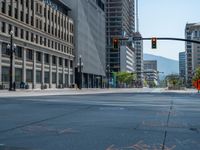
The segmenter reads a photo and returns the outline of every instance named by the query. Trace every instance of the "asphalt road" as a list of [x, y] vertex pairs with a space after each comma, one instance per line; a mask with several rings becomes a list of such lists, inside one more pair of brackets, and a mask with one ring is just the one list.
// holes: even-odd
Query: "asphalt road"
[[149, 94], [110, 94], [90, 95], [68, 96], [55, 96], [16, 98], [0, 98], [0, 150], [200, 150], [200, 95], [196, 94], [177, 94], [173, 93], [159, 94]]

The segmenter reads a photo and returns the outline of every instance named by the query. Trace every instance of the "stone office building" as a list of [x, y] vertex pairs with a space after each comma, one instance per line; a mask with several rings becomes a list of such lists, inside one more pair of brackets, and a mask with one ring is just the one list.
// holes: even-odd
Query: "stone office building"
[[73, 20], [68, 15], [69, 8], [62, 3], [56, 0], [13, 0], [9, 1], [5, 0], [1, 0], [0, 5], [0, 84], [2, 84], [8, 89], [10, 60], [9, 51], [6, 46], [10, 44], [11, 30], [13, 33], [13, 41], [16, 45], [13, 64], [13, 74], [14, 78], [12, 82], [16, 82], [17, 88], [21, 82], [28, 84], [30, 88], [39, 88], [44, 85], [48, 88], [61, 87], [69, 87], [73, 82], [73, 75], [74, 45]]

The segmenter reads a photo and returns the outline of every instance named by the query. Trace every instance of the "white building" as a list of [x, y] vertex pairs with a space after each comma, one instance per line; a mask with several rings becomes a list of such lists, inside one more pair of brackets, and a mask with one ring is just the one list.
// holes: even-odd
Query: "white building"
[[135, 54], [133, 50], [134, 50], [132, 47], [132, 49], [127, 46], [121, 46], [120, 49], [120, 71], [123, 72], [131, 72], [129, 73], [135, 72]]
[[[200, 67], [200, 48], [199, 44], [188, 42], [187, 41], [185, 46], [186, 58], [186, 76], [187, 86], [190, 87], [192, 86], [192, 78], [195, 71], [197, 67]], [[188, 39], [193, 40], [200, 41], [200, 23], [192, 23], [190, 24], [186, 24], [185, 32], [185, 36], [187, 40]]]
[[69, 87], [73, 80], [73, 71], [74, 49], [74, 21], [68, 16], [69, 8], [65, 5], [59, 1], [55, 0], [42, 0], [38, 1], [32, 0], [21, 0], [15, 1], [1, 0], [0, 3], [0, 69], [0, 83], [5, 85], [6, 89], [8, 87], [9, 77], [9, 65], [10, 67], [9, 51], [7, 50], [7, 46], [10, 42], [10, 32], [13, 31], [13, 41], [17, 46], [12, 70], [14, 76], [13, 80], [19, 88], [19, 84], [23, 82], [29, 85], [30, 88], [40, 88], [44, 86], [48, 88], [55, 87]]

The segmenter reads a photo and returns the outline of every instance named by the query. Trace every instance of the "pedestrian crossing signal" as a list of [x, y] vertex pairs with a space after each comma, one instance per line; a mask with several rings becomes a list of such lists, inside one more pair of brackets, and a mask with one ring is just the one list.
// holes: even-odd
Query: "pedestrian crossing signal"
[[155, 37], [153, 37], [151, 41], [152, 43], [152, 49], [156, 49], [157, 47], [157, 38]]

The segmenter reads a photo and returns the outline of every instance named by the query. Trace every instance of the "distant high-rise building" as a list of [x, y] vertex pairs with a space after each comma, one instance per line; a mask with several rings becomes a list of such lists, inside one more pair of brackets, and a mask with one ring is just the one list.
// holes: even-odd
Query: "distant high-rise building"
[[185, 75], [186, 69], [185, 64], [186, 66], [186, 56], [185, 52], [180, 52], [179, 55], [179, 73], [180, 77], [184, 78], [185, 80]]
[[158, 82], [158, 74], [157, 65], [157, 61], [155, 60], [144, 60], [144, 78], [146, 79], [147, 83], [151, 84], [151, 82], [154, 82], [157, 86]]
[[103, 79], [106, 75], [105, 71], [106, 69], [106, 43], [105, 16], [105, 0], [61, 0], [69, 6], [72, 10], [69, 14], [74, 20], [76, 24], [74, 29], [75, 33], [75, 38], [74, 40], [76, 44], [75, 45], [75, 70], [76, 83], [79, 83], [80, 76], [78, 71], [79, 57], [81, 56], [82, 61], [83, 65], [82, 72], [83, 70], [82, 81], [82, 86], [85, 87], [92, 88], [101, 87]]
[[[137, 77], [137, 81], [140, 87], [142, 87], [143, 83], [144, 76], [143, 74], [144, 70], [143, 55], [143, 41], [141, 40], [137, 40], [134, 42], [134, 46], [136, 58], [136, 69]], [[142, 35], [138, 32], [137, 32], [133, 33], [134, 38], [135, 37], [139, 37], [142, 38]]]
[[[120, 42], [120, 46], [117, 48], [113, 48], [113, 38], [120, 38], [127, 37], [131, 36], [135, 29], [135, 18], [134, 14], [135, 10], [134, 9], [135, 5], [134, 4], [134, 0], [106, 0], [106, 36], [107, 44], [106, 48], [107, 52], [107, 63], [110, 67], [110, 71], [113, 72], [118, 72], [123, 70], [125, 70], [120, 67], [124, 66], [120, 63], [128, 61], [128, 59], [124, 61], [120, 59], [125, 59], [129, 56], [123, 57], [121, 49], [123, 49], [127, 46], [127, 42]], [[132, 58], [135, 54], [134, 50], [131, 45], [129, 49], [126, 50], [131, 51], [133, 51], [130, 53], [123, 53], [126, 54], [131, 55]], [[128, 70], [134, 70], [134, 68], [130, 69]]]
[[[185, 48], [186, 56], [186, 76], [187, 86], [190, 87], [192, 86], [192, 78], [196, 68], [199, 66], [200, 66], [200, 48], [199, 44], [192, 43], [190, 42], [186, 42]], [[200, 23], [193, 23], [189, 24], [186, 24], [185, 33], [185, 35], [186, 39], [196, 40], [200, 41]]]

